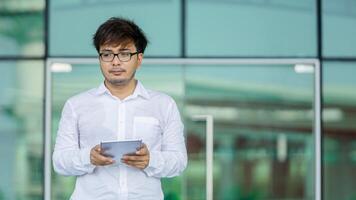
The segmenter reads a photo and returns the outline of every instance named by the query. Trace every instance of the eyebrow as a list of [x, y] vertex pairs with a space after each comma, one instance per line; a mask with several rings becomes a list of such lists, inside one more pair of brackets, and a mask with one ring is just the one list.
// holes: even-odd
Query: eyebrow
[[112, 50], [108, 49], [104, 49], [100, 50], [100, 52], [114, 52]]
[[[122, 48], [118, 50], [120, 51], [119, 52], [123, 51], [127, 51], [131, 50], [127, 48]], [[113, 50], [109, 49], [102, 49], [101, 51], [109, 52], [113, 52]]]

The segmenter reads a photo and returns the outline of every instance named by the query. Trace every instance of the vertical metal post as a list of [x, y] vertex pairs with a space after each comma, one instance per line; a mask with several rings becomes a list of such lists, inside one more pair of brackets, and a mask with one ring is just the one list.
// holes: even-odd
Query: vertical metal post
[[45, 137], [44, 146], [45, 144], [44, 151], [44, 200], [50, 200], [51, 198], [51, 90], [51, 83], [52, 79], [51, 72], [51, 62], [47, 60], [46, 65], [46, 72], [45, 79], [46, 83], [45, 92]]
[[206, 174], [206, 200], [213, 200], [213, 116], [211, 115], [195, 115], [191, 118], [196, 121], [200, 121], [205, 120], [206, 122], [206, 167], [207, 165]]
[[315, 88], [314, 92], [315, 96], [314, 100], [315, 124], [314, 131], [315, 129], [315, 200], [321, 200], [322, 198], [322, 180], [321, 182], [322, 174], [321, 166], [322, 164], [321, 150], [322, 152], [321, 145], [321, 93], [321, 74], [320, 63], [316, 61], [315, 66]]

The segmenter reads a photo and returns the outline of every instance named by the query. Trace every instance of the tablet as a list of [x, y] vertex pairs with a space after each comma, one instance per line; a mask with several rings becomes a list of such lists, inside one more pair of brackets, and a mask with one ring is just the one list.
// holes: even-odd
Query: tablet
[[120, 141], [102, 141], [101, 143], [101, 147], [103, 152], [102, 154], [106, 156], [112, 157], [117, 163], [119, 163], [121, 158], [126, 154], [133, 154], [140, 148], [142, 144], [142, 140], [124, 140]]

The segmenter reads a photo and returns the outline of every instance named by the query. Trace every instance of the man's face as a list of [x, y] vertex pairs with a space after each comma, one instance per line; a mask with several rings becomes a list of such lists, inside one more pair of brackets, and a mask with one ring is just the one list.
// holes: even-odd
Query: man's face
[[117, 46], [103, 45], [100, 48], [100, 52], [98, 52], [103, 54], [100, 60], [100, 64], [102, 73], [106, 81], [111, 84], [117, 86], [122, 86], [126, 85], [133, 80], [136, 71], [140, 66], [142, 62], [143, 57], [143, 53], [134, 54], [129, 61], [124, 62], [119, 60], [118, 56], [114, 56], [114, 59], [111, 61], [103, 61], [102, 57], [106, 56], [110, 56], [110, 54], [114, 54], [123, 53], [122, 55], [127, 55], [127, 53], [136, 53], [136, 47], [132, 44], [130, 44], [126, 46], [120, 46], [122, 45]]

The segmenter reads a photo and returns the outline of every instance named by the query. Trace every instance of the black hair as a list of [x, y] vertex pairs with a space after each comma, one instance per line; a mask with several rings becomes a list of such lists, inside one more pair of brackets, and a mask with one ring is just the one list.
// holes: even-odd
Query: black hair
[[139, 53], [144, 53], [145, 49], [147, 45], [148, 41], [144, 33], [140, 27], [130, 20], [118, 17], [112, 17], [102, 24], [99, 27], [93, 37], [93, 43], [95, 47], [98, 52], [100, 51], [100, 46], [108, 44], [119, 45], [125, 46], [133, 43]]

